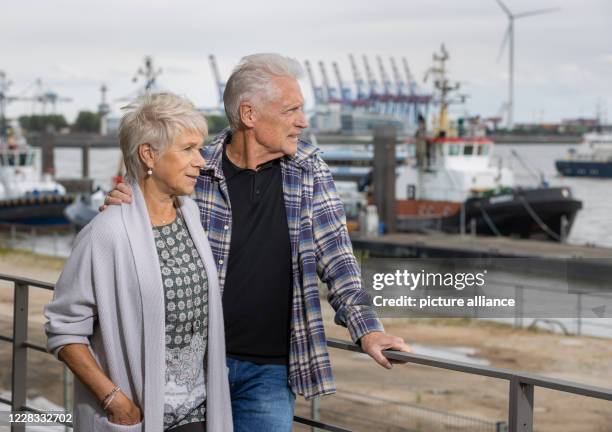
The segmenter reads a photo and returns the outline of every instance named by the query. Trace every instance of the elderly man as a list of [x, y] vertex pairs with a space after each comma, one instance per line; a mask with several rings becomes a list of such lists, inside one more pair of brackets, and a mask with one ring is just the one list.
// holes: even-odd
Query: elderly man
[[[386, 349], [410, 351], [402, 339], [385, 333], [370, 304], [368, 295], [361, 288], [360, 271], [354, 256], [346, 226], [344, 211], [329, 170], [315, 146], [298, 138], [308, 124], [303, 111], [304, 101], [298, 81], [303, 72], [298, 61], [275, 54], [257, 54], [243, 58], [228, 80], [224, 94], [225, 110], [231, 127], [217, 135], [211, 145], [204, 148], [205, 165], [198, 180], [195, 195], [216, 262], [222, 291], [231, 397], [235, 431], [291, 431], [295, 393], [310, 398], [335, 392], [320, 306], [318, 284], [319, 277], [329, 288], [328, 299], [335, 311], [335, 322], [348, 328], [351, 338], [382, 366], [391, 369], [391, 364], [381, 353]], [[129, 201], [129, 191], [121, 186], [106, 199], [108, 204]]]

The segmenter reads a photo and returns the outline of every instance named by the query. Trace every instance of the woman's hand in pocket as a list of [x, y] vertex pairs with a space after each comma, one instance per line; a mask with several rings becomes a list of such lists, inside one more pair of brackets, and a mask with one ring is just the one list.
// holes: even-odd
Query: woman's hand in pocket
[[132, 425], [140, 423], [142, 420], [142, 415], [139, 407], [132, 402], [122, 391], [119, 391], [106, 410], [108, 421], [115, 424], [122, 425]]

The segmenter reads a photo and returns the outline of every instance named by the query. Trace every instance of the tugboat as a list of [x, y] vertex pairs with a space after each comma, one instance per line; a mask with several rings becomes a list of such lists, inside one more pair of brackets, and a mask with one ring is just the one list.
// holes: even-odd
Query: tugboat
[[605, 133], [599, 132], [589, 133], [584, 135], [582, 144], [576, 149], [573, 148], [569, 150], [565, 159], [555, 161], [557, 171], [563, 176], [576, 177], [589, 177], [612, 178], [612, 132]]
[[[426, 134], [425, 119], [421, 119], [416, 137], [396, 147], [396, 202], [397, 228], [401, 231], [417, 231], [440, 230], [453, 233], [470, 231], [476, 234], [546, 239], [556, 241], [565, 241], [582, 203], [573, 197], [569, 187], [548, 187], [545, 182], [532, 188], [515, 187], [513, 172], [508, 168], [491, 163], [495, 143], [475, 129], [469, 134], [451, 127], [448, 117], [449, 103], [463, 103], [464, 97], [460, 96], [451, 101], [450, 95], [459, 91], [459, 83], [451, 84], [446, 75], [446, 62], [449, 56], [443, 45], [440, 54], [433, 55], [436, 63], [427, 74], [433, 76], [436, 93], [435, 102], [439, 104], [440, 110], [434, 121], [433, 135]], [[339, 183], [350, 179], [350, 175], [362, 174], [365, 165], [369, 167], [370, 173], [366, 175], [371, 178], [373, 148], [344, 150], [345, 157], [341, 156], [342, 151], [336, 147], [331, 149], [322, 148], [322, 156], [329, 165], [333, 176]]]
[[35, 154], [33, 150], [27, 143], [17, 122], [13, 121], [10, 128], [0, 132], [0, 222], [30, 225], [64, 225], [68, 223], [63, 213], [65, 208], [73, 201], [73, 197], [66, 194], [65, 188], [53, 180], [49, 174], [40, 175], [35, 165]]

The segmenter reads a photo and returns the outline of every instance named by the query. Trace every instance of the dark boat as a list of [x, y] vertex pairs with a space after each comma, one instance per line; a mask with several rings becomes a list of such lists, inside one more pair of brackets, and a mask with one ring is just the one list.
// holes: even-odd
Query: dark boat
[[[439, 229], [446, 232], [457, 233], [464, 231], [478, 234], [541, 239], [561, 241], [566, 238], [572, 226], [577, 213], [582, 207], [581, 201], [574, 199], [569, 188], [557, 187], [547, 187], [543, 188], [523, 189], [518, 188], [486, 197], [475, 197], [467, 199], [462, 207], [456, 203], [446, 203], [441, 213], [418, 217], [411, 215], [401, 216], [402, 202], [398, 202], [398, 229], [405, 231], [416, 231], [432, 229]], [[427, 202], [421, 204], [427, 206]]]
[[594, 133], [585, 134], [583, 142], [577, 149], [572, 148], [568, 152], [566, 158], [555, 162], [556, 169], [562, 176], [577, 177], [589, 177], [612, 178], [612, 134]]
[[70, 195], [48, 195], [43, 195], [20, 198], [0, 200], [0, 222], [27, 225], [67, 225], [68, 222], [64, 214], [65, 208], [73, 202], [74, 197]]
[[612, 156], [609, 161], [604, 162], [592, 161], [566, 160], [557, 160], [555, 163], [557, 170], [561, 175], [571, 177], [589, 177], [612, 178]]

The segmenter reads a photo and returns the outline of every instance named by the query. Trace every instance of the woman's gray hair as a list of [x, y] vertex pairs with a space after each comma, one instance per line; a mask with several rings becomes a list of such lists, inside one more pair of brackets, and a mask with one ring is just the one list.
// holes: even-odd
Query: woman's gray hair
[[240, 117], [240, 106], [242, 102], [248, 101], [257, 107], [263, 103], [272, 100], [276, 95], [274, 86], [270, 85], [273, 77], [290, 77], [297, 80], [303, 77], [303, 68], [297, 60], [274, 53], [262, 53], [243, 57], [240, 62], [233, 71], [226, 84], [223, 96], [226, 116], [233, 131], [243, 126]]
[[181, 132], [190, 131], [200, 133], [204, 139], [209, 134], [205, 117], [188, 99], [171, 93], [163, 92], [161, 93], [148, 93], [139, 97], [129, 104], [121, 109], [126, 111], [121, 120], [119, 128], [119, 140], [127, 175], [134, 180], [139, 180], [144, 176], [145, 167], [140, 158], [138, 149], [141, 144], [148, 143], [159, 155], [172, 144]]

